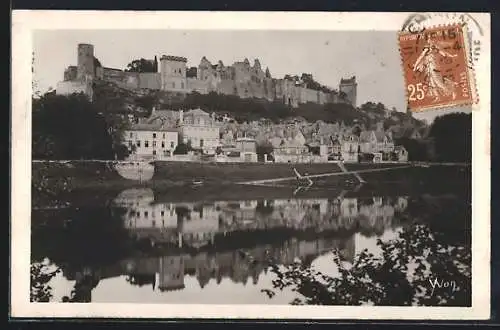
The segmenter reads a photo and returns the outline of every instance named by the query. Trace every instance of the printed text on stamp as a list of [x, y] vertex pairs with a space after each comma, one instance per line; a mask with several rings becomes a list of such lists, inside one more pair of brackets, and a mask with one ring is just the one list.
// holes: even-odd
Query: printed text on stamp
[[471, 70], [469, 66], [468, 51], [463, 26], [456, 23], [456, 25], [443, 26], [427, 29], [418, 33], [400, 33], [399, 38], [399, 46], [403, 63], [403, 69], [405, 77], [408, 107], [413, 111], [474, 104], [475, 98], [475, 87]]

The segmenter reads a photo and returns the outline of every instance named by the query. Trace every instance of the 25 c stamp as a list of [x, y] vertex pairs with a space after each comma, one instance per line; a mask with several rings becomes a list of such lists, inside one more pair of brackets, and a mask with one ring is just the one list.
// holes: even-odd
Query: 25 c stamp
[[426, 29], [417, 33], [411, 32], [404, 32], [399, 34], [399, 45], [406, 85], [408, 107], [413, 111], [417, 111], [467, 105], [471, 105], [477, 101], [473, 70], [469, 65], [469, 54], [466, 27], [460, 24], [455, 24]]

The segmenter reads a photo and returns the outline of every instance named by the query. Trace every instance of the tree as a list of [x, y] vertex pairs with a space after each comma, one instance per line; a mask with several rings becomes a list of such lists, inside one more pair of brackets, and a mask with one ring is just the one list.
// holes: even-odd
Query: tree
[[97, 112], [94, 106], [84, 94], [75, 94], [68, 96], [56, 95], [49, 92], [40, 98], [32, 100], [32, 151], [33, 159], [114, 159], [114, 147], [121, 145], [121, 134], [120, 127], [113, 127], [104, 115]]
[[[471, 249], [467, 247], [449, 243], [433, 233], [428, 226], [415, 224], [400, 233], [397, 238], [384, 242], [379, 239], [377, 243], [382, 252], [378, 255], [370, 254], [366, 248], [357, 255], [351, 267], [346, 266], [342, 263], [338, 252], [334, 254], [333, 262], [340, 274], [334, 277], [317, 271], [306, 264], [297, 262], [282, 268], [273, 263], [270, 270], [278, 276], [272, 283], [274, 289], [262, 289], [271, 299], [279, 289], [289, 288], [301, 294], [301, 298], [296, 298], [290, 304], [301, 305], [358, 305], [369, 304], [377, 306], [471, 306]], [[446, 274], [446, 281], [453, 281], [454, 288], [433, 286], [429, 274]], [[410, 263], [416, 266], [412, 275], [408, 276]]]
[[362, 129], [358, 126], [357, 125], [353, 127], [352, 132], [355, 135], [359, 137], [362, 131]]
[[471, 162], [472, 154], [472, 115], [463, 113], [451, 113], [435, 118], [430, 130], [429, 137], [434, 140], [435, 149], [438, 159], [442, 161]]
[[143, 58], [135, 60], [128, 64], [125, 70], [126, 72], [153, 73], [158, 71], [157, 66], [157, 60], [155, 55], [155, 60], [153, 61], [147, 60]]
[[395, 141], [397, 145], [401, 145], [407, 150], [409, 157], [409, 161], [426, 161], [430, 160], [429, 157], [429, 151], [425, 142], [414, 139], [404, 137], [396, 140]]
[[274, 149], [271, 143], [267, 142], [256, 145], [257, 146], [256, 151], [259, 161], [263, 161], [264, 159], [264, 155], [266, 154], [268, 155], [268, 159], [272, 158], [272, 156]]
[[179, 143], [175, 149], [173, 153], [175, 155], [184, 155], [188, 153], [190, 151], [192, 151], [192, 148], [190, 143], [188, 142], [187, 144], [183, 143]]

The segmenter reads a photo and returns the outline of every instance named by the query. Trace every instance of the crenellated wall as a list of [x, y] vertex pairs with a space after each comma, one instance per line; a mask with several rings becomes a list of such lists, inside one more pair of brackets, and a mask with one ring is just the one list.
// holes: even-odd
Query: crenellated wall
[[[160, 59], [159, 72], [144, 73], [128, 72], [122, 70], [103, 67], [94, 55], [94, 47], [89, 44], [78, 44], [78, 65], [68, 67], [64, 73], [64, 81], [79, 81], [87, 82], [93, 79], [100, 79], [116, 83], [119, 87], [129, 89], [141, 89], [160, 90], [169, 92], [186, 93], [197, 92], [203, 94], [214, 92], [226, 95], [234, 95], [244, 98], [260, 98], [272, 101], [278, 101], [293, 107], [297, 107], [301, 104], [310, 102], [319, 104], [334, 103], [349, 103], [356, 107], [357, 85], [355, 77], [340, 80], [339, 92], [324, 87], [315, 82], [311, 74], [302, 74], [302, 78], [286, 76], [282, 79], [272, 78], [269, 69], [263, 70], [258, 59], [251, 65], [248, 59], [226, 66], [219, 60], [217, 64], [213, 64], [204, 56], [197, 67], [187, 68], [187, 58], [178, 56], [163, 55]], [[61, 84], [62, 90], [80, 89], [75, 82], [71, 88], [67, 85]], [[310, 88], [311, 84], [317, 88]]]

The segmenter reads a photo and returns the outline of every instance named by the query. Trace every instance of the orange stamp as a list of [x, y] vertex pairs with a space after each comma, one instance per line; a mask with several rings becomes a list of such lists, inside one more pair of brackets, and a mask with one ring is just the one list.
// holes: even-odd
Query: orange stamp
[[418, 33], [406, 32], [399, 34], [399, 47], [401, 55], [406, 86], [408, 107], [412, 111], [418, 111], [448, 107], [471, 105], [477, 102], [474, 76], [469, 54], [469, 47], [464, 25], [456, 24], [457, 25], [441, 26], [427, 29]]

